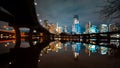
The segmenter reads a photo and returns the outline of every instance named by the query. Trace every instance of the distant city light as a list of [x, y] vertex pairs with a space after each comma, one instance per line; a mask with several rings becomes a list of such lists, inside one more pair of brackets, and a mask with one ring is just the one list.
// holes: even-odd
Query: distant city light
[[37, 41], [35, 41], [34, 40], [33, 45], [36, 45], [37, 43]]
[[92, 52], [96, 52], [96, 45], [89, 45], [89, 50]]
[[42, 56], [42, 53], [39, 55]]
[[34, 30], [33, 32], [36, 33], [38, 31]]
[[53, 49], [50, 48], [46, 50], [50, 51]]
[[40, 60], [37, 61], [40, 62]]
[[101, 45], [100, 49], [101, 47], [101, 54], [103, 55], [107, 54], [108, 50], [108, 48], [106, 47], [102, 47]]
[[8, 45], [11, 43], [7, 42], [7, 46]]
[[3, 38], [3, 34], [2, 35], [1, 33], [0, 38]]
[[93, 24], [91, 28], [90, 26], [89, 33], [97, 33], [98, 31], [97, 27], [94, 25]]
[[117, 36], [118, 37], [119, 37], [118, 33]]
[[109, 29], [107, 25], [108, 24], [101, 24], [100, 28], [100, 32], [108, 32], [108, 28]]
[[95, 47], [95, 45], [93, 45], [90, 47], [94, 49]]
[[57, 27], [56, 30], [58, 34], [62, 33], [62, 27]]
[[12, 63], [13, 62], [9, 62], [10, 66]]
[[9, 45], [5, 44], [4, 46], [7, 47]]
[[7, 28], [6, 24], [5, 26], [4, 24], [3, 28]]

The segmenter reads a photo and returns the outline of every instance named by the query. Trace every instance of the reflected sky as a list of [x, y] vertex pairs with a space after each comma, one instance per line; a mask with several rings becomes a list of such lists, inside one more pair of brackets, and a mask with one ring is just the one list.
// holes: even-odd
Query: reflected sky
[[[6, 64], [1, 65], [5, 68], [17, 68], [21, 67], [21, 68], [25, 67], [32, 68], [65, 68], [81, 68], [79, 67], [86, 68], [94, 68], [92, 67], [99, 68], [118, 68], [120, 67], [119, 62], [120, 64], [120, 60], [119, 56], [120, 56], [119, 52], [120, 51], [115, 49], [102, 46], [90, 44], [83, 43], [71, 41], [72, 42], [68, 41], [52, 41], [50, 42], [46, 41], [42, 41], [42, 42], [39, 40], [33, 40], [34, 45], [33, 46], [29, 45], [29, 43], [28, 41], [23, 39], [21, 44], [19, 48], [14, 48], [15, 43], [14, 45], [13, 40], [10, 44], [7, 40], [7, 42], [1, 42], [0, 45], [0, 49], [2, 49], [6, 50], [7, 49], [11, 51], [7, 52], [11, 54], [11, 55], [7, 57], [9, 57], [9, 61], [8, 62], [5, 58], [4, 61], [6, 61], [6, 63]], [[4, 65], [8, 65], [8, 67], [4, 67]], [[8, 44], [8, 46], [4, 45], [7, 44]], [[8, 53], [6, 52], [5, 52], [3, 53]]]

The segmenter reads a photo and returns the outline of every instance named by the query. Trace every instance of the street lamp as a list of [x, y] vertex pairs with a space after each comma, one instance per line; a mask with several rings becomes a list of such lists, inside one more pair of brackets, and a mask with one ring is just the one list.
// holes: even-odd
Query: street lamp
[[38, 3], [34, 2], [35, 5], [38, 5], [36, 4]]

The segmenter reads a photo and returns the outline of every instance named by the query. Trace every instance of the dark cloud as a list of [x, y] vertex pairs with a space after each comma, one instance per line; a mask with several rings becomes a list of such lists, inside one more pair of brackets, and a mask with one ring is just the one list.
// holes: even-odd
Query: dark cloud
[[61, 26], [66, 25], [71, 26], [73, 22], [73, 16], [77, 14], [78, 16], [79, 14], [79, 19], [81, 23], [82, 26], [84, 26], [86, 22], [90, 21], [94, 23], [92, 24], [96, 24], [98, 21], [99, 23], [103, 21], [99, 20], [98, 15], [97, 13], [94, 13], [100, 9], [96, 6], [100, 6], [104, 4], [104, 0], [37, 0], [38, 6], [37, 4], [36, 9], [38, 14], [39, 12], [40, 16], [39, 18], [44, 19], [42, 20], [46, 19], [53, 23], [56, 23], [57, 22], [61, 24]]

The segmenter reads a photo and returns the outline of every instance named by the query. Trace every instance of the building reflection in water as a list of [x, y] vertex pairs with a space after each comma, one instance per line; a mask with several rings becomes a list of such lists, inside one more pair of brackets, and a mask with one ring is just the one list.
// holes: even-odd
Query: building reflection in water
[[29, 45], [28, 42], [22, 41], [22, 43], [19, 47], [11, 49], [10, 52], [11, 56], [10, 59], [11, 57], [9, 64], [10, 64], [9, 68], [37, 68], [38, 64], [40, 61], [39, 56], [42, 56], [41, 51], [41, 50], [49, 44], [49, 41], [47, 41], [41, 42], [41, 40], [35, 39], [33, 39], [33, 43], [32, 41], [33, 45]]
[[79, 42], [68, 42], [70, 41], [66, 42], [54, 41], [52, 42], [47, 46], [44, 48], [43, 48], [42, 52], [43, 54], [47, 54], [53, 52], [59, 52], [60, 50], [67, 51], [68, 50], [68, 46], [72, 48], [73, 55], [75, 60], [78, 59], [82, 48], [83, 50], [84, 48], [84, 52], [90, 56], [93, 54], [107, 55], [110, 55], [114, 53], [114, 49], [112, 48], [108, 48], [107, 45], [102, 46], [104, 45], [101, 46], [92, 44], [81, 43]]
[[71, 43], [69, 42], [63, 43], [64, 45], [63, 44], [64, 51], [67, 51], [68, 50], [68, 46], [71, 46]]
[[103, 55], [107, 54], [108, 50], [108, 48], [103, 46], [99, 46], [90, 44], [84, 44], [85, 47], [85, 51], [88, 55], [89, 53], [89, 57], [92, 53], [97, 53]]
[[51, 42], [47, 47], [45, 47], [42, 51], [47, 54], [48, 53], [51, 51], [55, 52], [59, 52], [59, 50], [63, 48], [63, 44], [59, 41], [55, 41]]
[[76, 42], [78, 43], [73, 43], [72, 46], [73, 54], [75, 59], [78, 59], [80, 53], [81, 47], [81, 43], [80, 43]]
[[[59, 40], [55, 41], [45, 40], [42, 38], [33, 38], [31, 43], [33, 44], [31, 45], [29, 45], [29, 43], [28, 39], [21, 39], [22, 41], [21, 45], [19, 46], [16, 44], [15, 46], [15, 41], [13, 40], [9, 42], [8, 41], [4, 42], [0, 42], [0, 47], [3, 46], [8, 48], [9, 46], [9, 50], [8, 52], [9, 56], [7, 56], [8, 58], [7, 63], [9, 64], [8, 67], [11, 68], [38, 68], [39, 64], [44, 62], [47, 61], [47, 59], [44, 59], [45, 61], [40, 61], [43, 60], [42, 58], [46, 56], [46, 54], [48, 54], [52, 53], [53, 56], [53, 52], [55, 54], [63, 53], [63, 56], [61, 57], [64, 57], [67, 53], [65, 52], [71, 53], [73, 57], [70, 59], [74, 59], [74, 61], [79, 60], [82, 56], [83, 58], [82, 54], [85, 53], [86, 53], [88, 57], [90, 57], [94, 55], [94, 54], [98, 55], [95, 57], [102, 55], [107, 56], [105, 55], [111, 56], [111, 55], [115, 57], [120, 57], [120, 52], [119, 54], [120, 50], [118, 49], [112, 48], [108, 48], [106, 44], [103, 44], [104, 46], [89, 44], [77, 42], [71, 41], [57, 41]], [[111, 41], [110, 45], [111, 44], [116, 44], [117, 41]], [[70, 55], [70, 56], [68, 58], [72, 56]], [[55, 59], [58, 57], [54, 58]], [[87, 62], [86, 59], [85, 61]], [[48, 61], [51, 62], [53, 61]], [[66, 53], [65, 55], [64, 53], [65, 53]], [[18, 47], [15, 47], [16, 46]], [[66, 63], [66, 60], [65, 61]]]
[[14, 39], [12, 40], [6, 40], [0, 41], [0, 54], [7, 53], [8, 53], [10, 48], [14, 48], [15, 44], [15, 40]]

